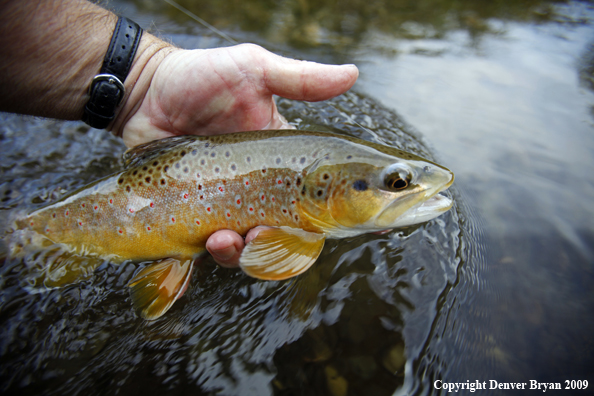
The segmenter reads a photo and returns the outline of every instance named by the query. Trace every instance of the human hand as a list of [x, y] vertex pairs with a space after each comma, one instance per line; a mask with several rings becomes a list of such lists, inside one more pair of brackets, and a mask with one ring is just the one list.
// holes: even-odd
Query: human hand
[[207, 135], [253, 130], [291, 128], [278, 111], [272, 95], [298, 100], [317, 101], [331, 98], [347, 91], [354, 83], [359, 73], [354, 65], [334, 66], [283, 58], [253, 44], [243, 44], [237, 46], [203, 50], [185, 50], [165, 48], [166, 55], [157, 66], [148, 63], [148, 71], [141, 74], [132, 94], [113, 126], [115, 133], [122, 134], [125, 144], [130, 147], [146, 142], [171, 136], [188, 134]]
[[[354, 65], [338, 66], [326, 65], [289, 59], [275, 55], [256, 45], [244, 44], [238, 46], [205, 50], [183, 50], [166, 48], [168, 55], [156, 66], [149, 63], [148, 74], [142, 73], [131, 97], [113, 126], [117, 131], [120, 127], [125, 143], [130, 146], [175, 135], [191, 134], [206, 135], [252, 130], [290, 128], [278, 111], [272, 95], [299, 100], [316, 101], [328, 99], [349, 90], [359, 74]], [[261, 227], [256, 227], [248, 232], [245, 240], [233, 230], [220, 230], [211, 235], [205, 246], [217, 263], [225, 267], [237, 267], [243, 247], [257, 235]], [[146, 87], [144, 95], [138, 93], [142, 87]]]

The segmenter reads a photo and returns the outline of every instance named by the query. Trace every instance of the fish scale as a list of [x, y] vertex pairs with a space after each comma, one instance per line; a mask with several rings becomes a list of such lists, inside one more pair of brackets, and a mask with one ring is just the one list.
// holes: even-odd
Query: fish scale
[[[208, 236], [221, 229], [231, 229], [243, 235], [256, 226], [266, 225], [274, 228], [262, 232], [245, 248], [240, 261], [243, 270], [250, 275], [266, 279], [283, 279], [305, 271], [317, 259], [326, 238], [350, 236], [386, 228], [383, 224], [398, 224], [397, 218], [408, 210], [431, 198], [453, 181], [453, 175], [446, 169], [414, 155], [392, 148], [333, 134], [298, 131], [259, 131], [208, 137], [184, 136], [148, 143], [126, 153], [126, 169], [73, 193], [60, 201], [18, 220], [15, 228], [39, 235], [47, 243], [58, 244], [71, 254], [97, 257], [119, 263], [128, 260], [149, 260], [157, 262], [144, 268], [130, 284], [135, 305], [145, 318], [154, 318], [163, 314], [186, 288], [193, 260], [203, 253]], [[51, 264], [53, 284], [60, 284], [59, 275], [68, 273], [68, 269]], [[399, 188], [403, 178], [407, 178], [405, 190]]]

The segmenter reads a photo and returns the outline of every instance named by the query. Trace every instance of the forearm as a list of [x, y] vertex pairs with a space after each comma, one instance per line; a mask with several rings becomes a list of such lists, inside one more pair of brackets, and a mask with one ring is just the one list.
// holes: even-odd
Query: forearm
[[[0, 7], [0, 93], [0, 110], [63, 119], [81, 119], [84, 107], [88, 99], [88, 88], [94, 76], [99, 73], [117, 20], [117, 15], [86, 1], [76, 0], [60, 0], [20, 1], [3, 1]], [[141, 75], [155, 73], [148, 67], [156, 62], [150, 62], [156, 53], [169, 45], [148, 34], [144, 33], [129, 74], [124, 83], [127, 94], [124, 101], [129, 97]], [[132, 97], [138, 99], [142, 94], [133, 93]]]

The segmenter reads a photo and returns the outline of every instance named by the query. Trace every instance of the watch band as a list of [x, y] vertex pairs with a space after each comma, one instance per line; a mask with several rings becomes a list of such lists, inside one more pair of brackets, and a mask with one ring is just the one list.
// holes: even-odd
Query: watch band
[[115, 111], [125, 95], [125, 89], [123, 84], [129, 72], [142, 35], [142, 30], [138, 24], [125, 17], [119, 17], [99, 74], [94, 77], [89, 89], [90, 98], [85, 107], [82, 120], [92, 127], [100, 129], [106, 128], [115, 117]]

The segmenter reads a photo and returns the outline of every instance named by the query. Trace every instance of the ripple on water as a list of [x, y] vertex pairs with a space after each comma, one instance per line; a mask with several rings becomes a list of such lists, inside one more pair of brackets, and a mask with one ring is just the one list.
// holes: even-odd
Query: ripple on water
[[[195, 269], [190, 290], [164, 317], [149, 323], [134, 315], [126, 284], [142, 264], [103, 265], [87, 280], [59, 289], [48, 290], [25, 288], [19, 274], [24, 268], [21, 261], [4, 258], [1, 269], [0, 318], [0, 389], [8, 393], [51, 394], [104, 394], [117, 387], [122, 394], [148, 394], [193, 392], [250, 395], [283, 394], [363, 394], [388, 395], [399, 389], [432, 392], [431, 379], [445, 375], [449, 367], [440, 333], [457, 314], [455, 301], [448, 299], [449, 290], [458, 282], [475, 282], [475, 245], [471, 221], [459, 201], [449, 213], [429, 223], [380, 236], [367, 235], [340, 241], [329, 241], [315, 266], [298, 278], [282, 282], [266, 282], [248, 278], [240, 272], [219, 268], [209, 259]], [[0, 191], [3, 224], [10, 210], [31, 210], [73, 188], [105, 175], [122, 165], [115, 153], [123, 153], [123, 145], [105, 132], [87, 129], [79, 123], [58, 122], [3, 115], [0, 133], [3, 140]], [[431, 158], [430, 151], [419, 136], [396, 115], [367, 98], [353, 93], [316, 104], [279, 100], [278, 107], [290, 122], [301, 129], [331, 130], [398, 147]]]

